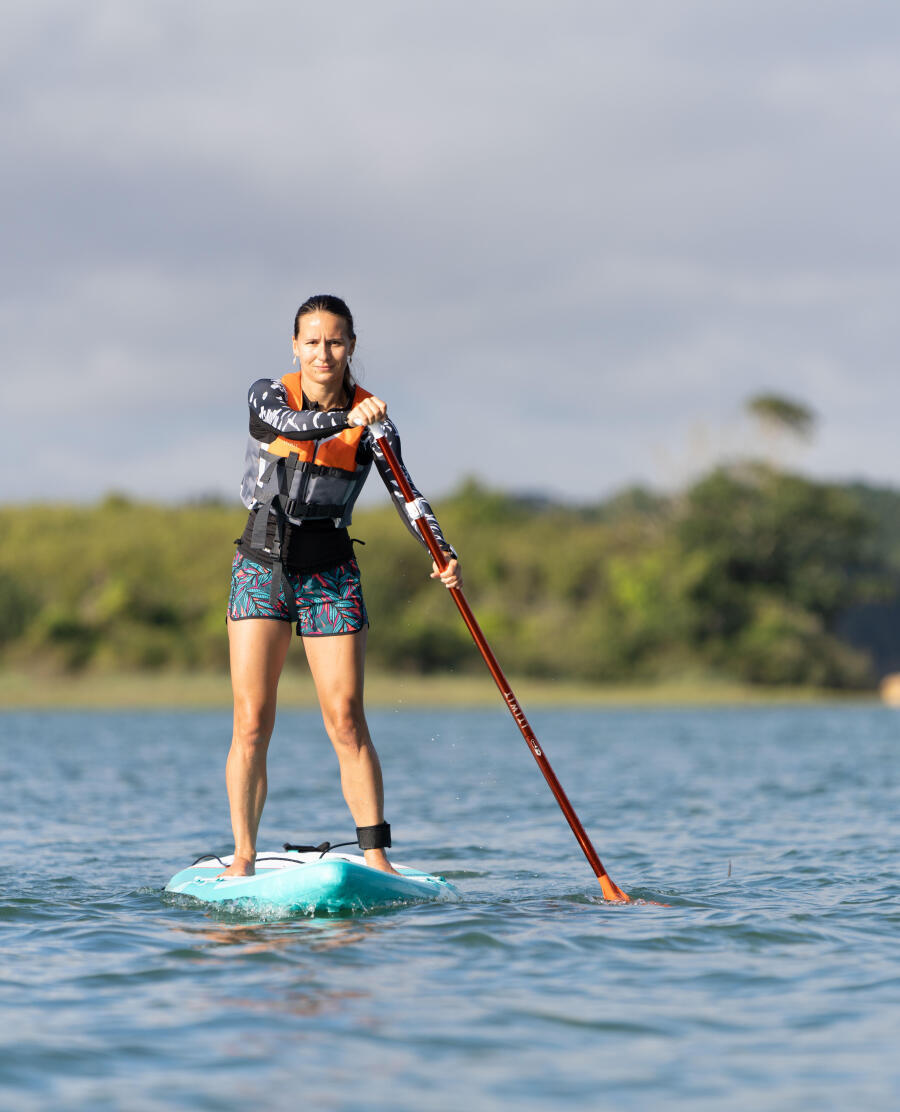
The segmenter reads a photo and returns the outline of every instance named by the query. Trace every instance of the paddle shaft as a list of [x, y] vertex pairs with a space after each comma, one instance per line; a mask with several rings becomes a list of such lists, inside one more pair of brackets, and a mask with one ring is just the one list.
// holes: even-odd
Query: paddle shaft
[[[629, 897], [612, 881], [556, 776], [525, 715], [460, 588], [448, 589], [505, 702], [600, 884], [604, 897], [609, 900], [628, 901]], [[440, 547], [428, 521], [424, 516], [405, 473], [396, 455], [384, 435], [383, 426], [377, 422], [368, 426], [402, 493], [409, 516], [413, 520], [437, 567], [442, 571], [448, 566], [447, 555]]]

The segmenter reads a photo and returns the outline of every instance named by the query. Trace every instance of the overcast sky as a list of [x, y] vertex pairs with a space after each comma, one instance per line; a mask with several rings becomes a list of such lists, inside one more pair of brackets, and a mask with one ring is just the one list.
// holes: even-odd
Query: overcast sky
[[402, 434], [407, 465], [424, 493], [439, 497], [469, 473], [506, 488], [593, 500], [635, 481], [669, 488], [727, 453], [750, 451], [758, 442], [741, 409], [749, 395], [773, 391], [805, 402], [820, 415], [815, 440], [788, 461], [815, 475], [899, 484], [900, 296], [897, 205], [900, 194], [900, 6], [879, 0], [583, 0], [433, 0], [83, 1], [28, 0], [0, 13], [3, 158], [2, 343], [2, 452], [9, 500], [95, 498], [111, 488], [154, 499], [211, 493], [237, 496], [246, 430], [246, 388], [255, 378], [288, 372], [293, 311], [313, 291], [345, 296], [356, 317], [363, 385], [386, 399]]

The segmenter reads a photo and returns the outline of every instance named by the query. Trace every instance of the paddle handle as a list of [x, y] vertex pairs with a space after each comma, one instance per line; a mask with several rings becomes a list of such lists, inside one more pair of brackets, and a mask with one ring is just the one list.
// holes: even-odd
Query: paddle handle
[[[461, 589], [448, 589], [506, 704], [601, 886], [605, 899], [620, 902], [630, 902], [630, 898], [610, 878], [552, 768], [480, 627]], [[432, 529], [397, 457], [386, 438], [383, 424], [374, 421], [369, 428], [404, 498], [406, 511], [415, 525], [439, 570], [444, 571], [448, 565], [447, 555], [440, 547]]]

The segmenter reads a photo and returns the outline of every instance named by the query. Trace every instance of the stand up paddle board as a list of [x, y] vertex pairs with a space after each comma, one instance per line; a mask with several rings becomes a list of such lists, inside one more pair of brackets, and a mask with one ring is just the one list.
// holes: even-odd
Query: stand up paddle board
[[418, 902], [445, 902], [459, 899], [459, 893], [447, 879], [394, 863], [399, 875], [386, 873], [369, 866], [361, 855], [333, 852], [271, 851], [257, 855], [255, 875], [248, 877], [220, 877], [222, 870], [233, 861], [233, 857], [208, 855], [172, 876], [165, 890], [211, 904], [230, 906], [241, 911], [306, 915], [364, 913]]

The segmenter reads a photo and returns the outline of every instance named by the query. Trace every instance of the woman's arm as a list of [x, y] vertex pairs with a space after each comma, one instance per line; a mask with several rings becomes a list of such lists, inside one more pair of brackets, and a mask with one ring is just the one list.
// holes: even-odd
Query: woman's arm
[[[436, 517], [431, 507], [412, 482], [403, 462], [399, 434], [390, 419], [384, 418], [382, 422], [386, 439], [397, 457], [404, 474], [425, 517], [434, 533], [439, 545], [451, 561], [457, 559], [456, 553], [444, 537]], [[372, 452], [375, 465], [391, 496], [393, 504], [407, 528], [422, 545], [426, 547], [421, 535], [406, 511], [405, 499], [377, 443], [367, 429], [366, 435]]]
[[269, 442], [280, 436], [293, 440], [305, 440], [318, 439], [333, 435], [349, 426], [347, 411], [295, 410], [289, 404], [284, 384], [279, 380], [263, 378], [255, 382], [249, 389], [248, 402], [250, 413], [250, 435], [264, 443]]

